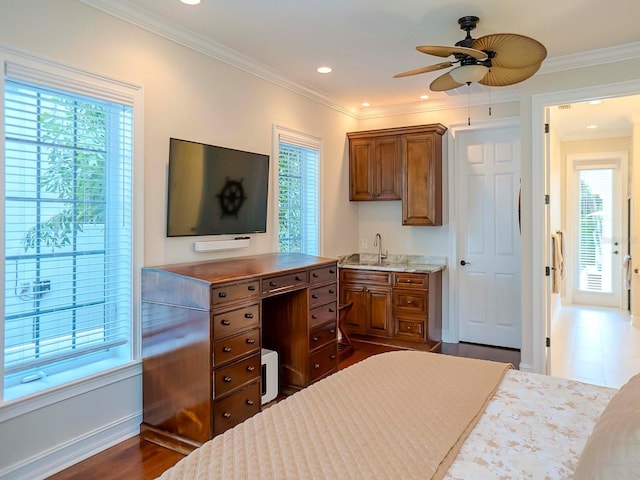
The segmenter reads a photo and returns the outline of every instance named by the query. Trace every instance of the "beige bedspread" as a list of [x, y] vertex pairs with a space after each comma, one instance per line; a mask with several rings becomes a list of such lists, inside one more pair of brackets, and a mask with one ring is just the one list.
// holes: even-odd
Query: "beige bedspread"
[[184, 459], [162, 476], [163, 480], [262, 479], [303, 479], [442, 478], [454, 459], [462, 443], [478, 420], [509, 366], [505, 364], [421, 352], [401, 351], [377, 355], [344, 370], [299, 392], [210, 441]]

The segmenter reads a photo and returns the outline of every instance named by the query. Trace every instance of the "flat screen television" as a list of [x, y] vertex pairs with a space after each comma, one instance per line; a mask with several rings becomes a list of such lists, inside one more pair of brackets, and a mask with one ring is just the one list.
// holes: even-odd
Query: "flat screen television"
[[266, 232], [269, 173], [269, 155], [255, 153], [171, 138], [170, 142], [168, 179], [167, 237], [234, 234], [238, 235]]

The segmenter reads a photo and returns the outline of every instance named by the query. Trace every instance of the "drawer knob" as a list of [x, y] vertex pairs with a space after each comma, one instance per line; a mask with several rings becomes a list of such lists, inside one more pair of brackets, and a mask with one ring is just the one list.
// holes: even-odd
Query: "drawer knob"
[[314, 294], [313, 294], [310, 296], [314, 299], [317, 299], [318, 297], [318, 295]]
[[410, 331], [411, 330], [411, 326], [407, 326], [407, 330]]
[[315, 273], [312, 273], [312, 275], [314, 278], [318, 278], [318, 277], [317, 273], [313, 272]]
[[335, 329], [331, 329], [330, 328], [329, 333], [334, 334], [336, 333], [336, 330]]
[[335, 274], [335, 270], [334, 269], [330, 269], [329, 272], [331, 274]]
[[221, 324], [225, 326], [228, 326], [232, 323], [228, 320], [226, 319], [222, 319], [224, 320], [221, 320]]
[[228, 412], [224, 412], [222, 416], [226, 419], [227, 419], [231, 418], [232, 414]]
[[313, 336], [312, 339], [312, 341], [316, 342], [320, 339], [316, 336]]
[[227, 353], [231, 352], [232, 348], [228, 346], [224, 346], [223, 348], [223, 352]]
[[223, 379], [224, 382], [229, 383], [233, 380], [232, 379], [230, 376], [225, 376]]
[[314, 363], [314, 369], [316, 369], [320, 368], [320, 364], [318, 363]]
[[254, 318], [254, 315], [251, 313], [245, 313], [245, 318], [250, 319]]
[[311, 318], [315, 320], [316, 319], [318, 318], [317, 315], [313, 314], [312, 313]]
[[412, 304], [412, 301], [411, 300], [407, 300], [407, 304], [410, 304], [408, 305]]
[[247, 405], [252, 406], [254, 404], [254, 400], [250, 399], [247, 399], [246, 402]]
[[226, 292], [219, 292], [218, 294], [219, 298], [226, 298], [227, 295]]
[[333, 289], [329, 289], [328, 292], [330, 294], [335, 294], [335, 291]]
[[250, 365], [251, 366], [247, 366], [246, 370], [249, 372], [251, 372], [255, 370], [255, 367]]
[[303, 279], [299, 276], [295, 276], [295, 280], [297, 281], [301, 281]]
[[246, 343], [249, 344], [253, 344], [255, 343], [255, 339], [249, 338], [247, 340], [246, 338]]
[[269, 284], [270, 287], [274, 287], [276, 286], [276, 282], [272, 281], [270, 281]]
[[256, 288], [255, 285], [249, 285], [248, 288], [249, 291], [255, 291]]
[[331, 360], [335, 360], [336, 359], [336, 355], [335, 354], [331, 354], [330, 357]]
[[335, 313], [335, 310], [333, 308], [329, 308], [328, 311], [331, 313]]

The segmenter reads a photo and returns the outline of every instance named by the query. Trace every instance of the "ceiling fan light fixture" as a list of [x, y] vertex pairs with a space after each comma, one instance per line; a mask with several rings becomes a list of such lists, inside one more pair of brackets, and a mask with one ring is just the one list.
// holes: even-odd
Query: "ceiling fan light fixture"
[[452, 69], [449, 73], [454, 80], [459, 83], [462, 84], [477, 82], [484, 78], [488, 71], [488, 67], [481, 65], [464, 65]]

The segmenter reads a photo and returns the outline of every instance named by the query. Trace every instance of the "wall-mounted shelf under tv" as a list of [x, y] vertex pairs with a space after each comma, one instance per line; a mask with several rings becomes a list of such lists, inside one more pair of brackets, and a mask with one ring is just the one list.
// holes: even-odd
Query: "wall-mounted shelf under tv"
[[206, 252], [220, 250], [236, 249], [241, 248], [245, 248], [249, 247], [250, 241], [250, 237], [243, 237], [239, 238], [227, 240], [207, 241], [198, 241], [194, 242], [194, 250], [197, 252]]

